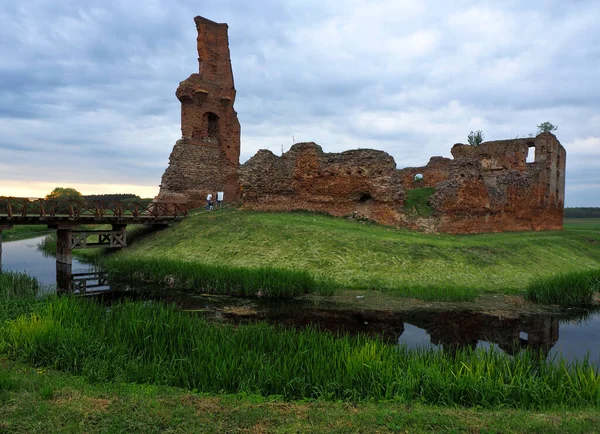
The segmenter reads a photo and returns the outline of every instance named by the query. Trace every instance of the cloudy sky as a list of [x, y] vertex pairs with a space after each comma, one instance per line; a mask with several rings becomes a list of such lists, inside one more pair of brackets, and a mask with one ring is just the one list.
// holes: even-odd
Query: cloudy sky
[[198, 15], [229, 24], [230, 46], [238, 98], [235, 105], [242, 127], [242, 162], [264, 147], [278, 154], [296, 141], [315, 141], [331, 152], [357, 148], [375, 148], [390, 152], [399, 168], [426, 164], [431, 155], [449, 156], [452, 144], [465, 141], [470, 130], [483, 129], [487, 141], [536, 134], [536, 125], [547, 120], [559, 126], [557, 136], [567, 150], [567, 206], [600, 206], [600, 25], [600, 2], [596, 0], [489, 1], [399, 0], [221, 0], [217, 1], [131, 0], [3, 0], [0, 10], [0, 195], [43, 196], [55, 186], [73, 186], [85, 193], [135, 192], [147, 197], [155, 195], [173, 145], [180, 136], [180, 105], [174, 94], [178, 84], [198, 69], [193, 16]]

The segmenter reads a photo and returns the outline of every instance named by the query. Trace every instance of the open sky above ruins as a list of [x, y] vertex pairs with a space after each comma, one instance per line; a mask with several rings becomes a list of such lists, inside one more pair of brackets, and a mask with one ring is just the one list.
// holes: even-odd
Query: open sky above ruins
[[238, 97], [236, 107], [242, 127], [242, 162], [263, 147], [279, 154], [295, 141], [315, 141], [331, 153], [360, 147], [386, 150], [401, 167], [425, 165], [431, 155], [449, 156], [452, 144], [465, 141], [470, 130], [482, 129], [488, 140], [523, 137], [536, 133], [536, 125], [547, 120], [559, 126], [557, 136], [567, 150], [567, 206], [600, 206], [600, 2], [593, 0], [492, 1], [396, 0], [259, 0], [180, 1], [168, 0], [28, 0], [1, 3], [0, 18], [0, 195], [43, 196], [56, 186], [73, 186], [85, 193], [136, 192], [146, 197], [155, 196], [173, 144], [180, 136], [180, 105], [174, 95], [177, 84], [198, 69], [193, 16], [198, 15], [229, 24], [230, 47]]

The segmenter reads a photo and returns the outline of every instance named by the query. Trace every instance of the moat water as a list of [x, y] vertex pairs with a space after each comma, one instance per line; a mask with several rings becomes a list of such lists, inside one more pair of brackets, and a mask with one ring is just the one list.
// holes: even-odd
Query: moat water
[[[481, 348], [493, 347], [513, 355], [525, 349], [540, 352], [552, 360], [562, 358], [570, 362], [581, 361], [586, 358], [600, 368], [600, 311], [567, 309], [551, 314], [506, 314], [506, 312], [461, 310], [428, 310], [420, 309], [398, 312], [379, 311], [359, 308], [348, 308], [334, 303], [299, 300], [274, 301], [202, 294], [164, 289], [143, 285], [134, 288], [118, 285], [110, 286], [91, 266], [73, 259], [73, 275], [89, 273], [87, 295], [101, 297], [107, 302], [129, 299], [150, 300], [174, 304], [184, 311], [208, 317], [216, 321], [243, 323], [261, 320], [296, 327], [314, 325], [328, 331], [382, 335], [387, 342], [405, 345], [411, 348], [430, 348], [437, 351], [453, 351], [460, 347]], [[55, 292], [56, 272], [55, 259], [40, 252], [37, 247], [44, 237], [3, 243], [3, 270], [23, 271], [37, 278], [45, 288], [44, 292]]]

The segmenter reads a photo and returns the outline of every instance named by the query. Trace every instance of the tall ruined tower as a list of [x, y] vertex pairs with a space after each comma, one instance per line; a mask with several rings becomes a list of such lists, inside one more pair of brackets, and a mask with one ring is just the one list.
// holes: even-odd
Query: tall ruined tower
[[182, 105], [181, 114], [181, 123], [182, 137], [175, 145], [170, 157], [169, 166], [163, 174], [159, 197], [182, 200], [188, 200], [195, 206], [203, 203], [207, 194], [224, 190], [226, 202], [236, 199], [238, 194], [238, 183], [237, 174], [240, 152], [240, 124], [233, 106], [236, 94], [233, 77], [228, 40], [228, 26], [198, 16], [194, 18], [198, 34], [197, 43], [199, 73], [194, 73], [179, 85], [176, 95]]

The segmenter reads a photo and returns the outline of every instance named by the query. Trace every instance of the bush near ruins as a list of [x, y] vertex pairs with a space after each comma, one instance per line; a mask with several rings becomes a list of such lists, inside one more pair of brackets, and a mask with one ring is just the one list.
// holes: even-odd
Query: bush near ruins
[[538, 134], [539, 134], [546, 132], [550, 132], [558, 130], [558, 126], [556, 126], [549, 122], [544, 122], [538, 125], [537, 126], [538, 130]]
[[476, 131], [471, 131], [468, 136], [468, 141], [471, 146], [479, 146], [483, 141], [485, 137], [481, 129]]

